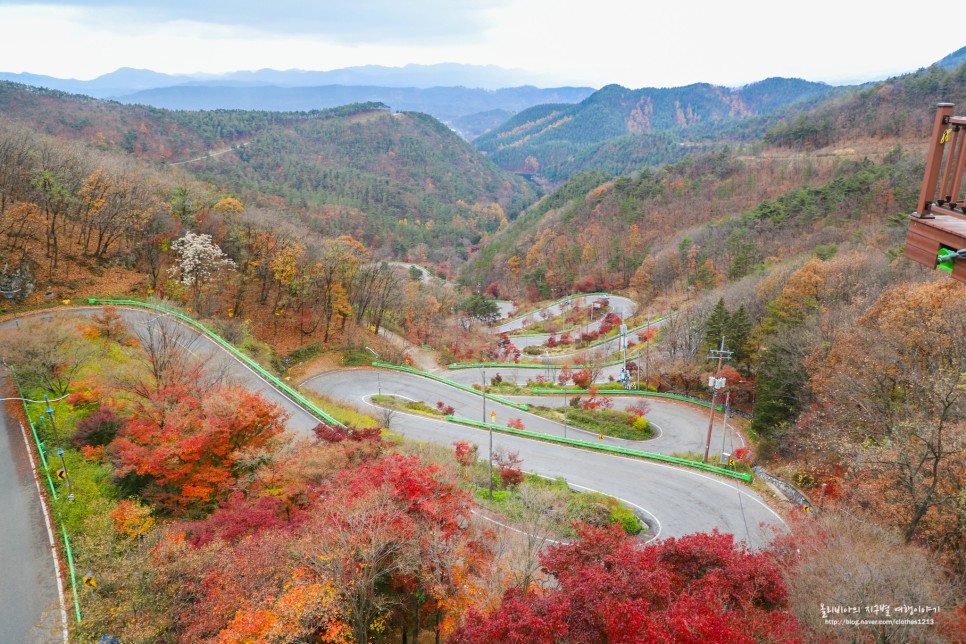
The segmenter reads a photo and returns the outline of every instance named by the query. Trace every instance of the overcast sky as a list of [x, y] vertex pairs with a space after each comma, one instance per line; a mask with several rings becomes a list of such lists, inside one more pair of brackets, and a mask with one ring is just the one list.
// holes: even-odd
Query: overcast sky
[[700, 81], [735, 87], [771, 76], [797, 77], [834, 83], [879, 79], [924, 67], [966, 44], [939, 36], [927, 23], [910, 20], [909, 13], [866, 0], [813, 0], [809, 2], [689, 0], [276, 0], [35, 0], [29, 3], [0, 0], [0, 71], [38, 73], [64, 78], [89, 79], [125, 66], [171, 73], [221, 72], [267, 68], [321, 70], [368, 64], [395, 66], [455, 62], [525, 69], [539, 74], [542, 86], [577, 84], [598, 87], [614, 82], [630, 88], [678, 86]]

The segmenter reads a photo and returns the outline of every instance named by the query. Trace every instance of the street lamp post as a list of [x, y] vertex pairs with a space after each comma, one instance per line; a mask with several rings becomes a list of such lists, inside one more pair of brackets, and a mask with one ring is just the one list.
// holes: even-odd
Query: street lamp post
[[64, 457], [64, 451], [60, 443], [58, 434], [54, 418], [54, 411], [51, 406], [48, 396], [44, 394], [44, 400], [46, 404], [46, 413], [52, 429], [57, 447], [57, 453], [62, 463], [62, 468], [68, 489], [68, 500], [73, 502], [74, 498], [72, 490], [72, 486], [69, 474]]
[[[377, 367], [377, 383], [378, 395], [382, 396], [381, 395], [381, 380], [380, 373]], [[365, 346], [365, 349], [372, 353], [375, 356], [377, 363], [380, 359], [379, 354], [367, 346]]]
[[628, 346], [627, 331], [628, 329], [626, 324], [622, 322], [620, 326], [620, 344], [623, 354], [623, 367], [621, 373], [621, 381], [624, 385], [625, 389], [630, 389], [630, 375], [627, 366], [627, 350]]

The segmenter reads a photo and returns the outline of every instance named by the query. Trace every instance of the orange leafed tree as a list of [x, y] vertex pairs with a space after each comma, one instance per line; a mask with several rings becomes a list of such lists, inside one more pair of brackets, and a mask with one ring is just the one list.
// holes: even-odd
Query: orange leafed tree
[[137, 405], [132, 419], [122, 431], [112, 446], [119, 474], [144, 485], [141, 494], [169, 510], [207, 504], [225, 497], [241, 473], [243, 455], [266, 447], [272, 438], [283, 430], [285, 415], [276, 405], [267, 402], [258, 395], [234, 386], [217, 388], [204, 394], [177, 384], [162, 389]]

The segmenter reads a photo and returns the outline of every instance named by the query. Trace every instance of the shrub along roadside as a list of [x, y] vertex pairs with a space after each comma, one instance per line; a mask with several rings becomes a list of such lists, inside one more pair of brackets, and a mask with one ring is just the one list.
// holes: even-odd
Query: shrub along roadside
[[569, 406], [565, 408], [552, 408], [540, 406], [531, 406], [530, 412], [558, 422], [565, 422], [569, 425], [590, 431], [594, 433], [629, 440], [646, 440], [653, 437], [653, 431], [648, 421], [642, 416], [624, 411], [605, 409], [585, 409]]

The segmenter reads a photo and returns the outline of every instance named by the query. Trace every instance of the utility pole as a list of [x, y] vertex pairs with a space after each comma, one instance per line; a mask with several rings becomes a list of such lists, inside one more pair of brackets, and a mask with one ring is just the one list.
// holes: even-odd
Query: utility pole
[[624, 385], [625, 389], [630, 389], [630, 375], [627, 366], [627, 349], [628, 345], [627, 336], [627, 324], [622, 322], [620, 326], [620, 345], [623, 352], [623, 367], [620, 375], [621, 381]]
[[650, 329], [651, 319], [650, 313], [648, 313], [648, 318], [646, 330], [647, 339], [645, 345], [645, 389], [649, 392], [649, 372], [650, 350], [650, 341], [651, 339], [649, 329]]
[[727, 381], [719, 376], [723, 361], [726, 357], [729, 359], [733, 352], [723, 350], [725, 339], [722, 334], [720, 349], [710, 351], [709, 360], [717, 356], [718, 361], [715, 375], [709, 378], [709, 386], [712, 390], [712, 395], [709, 424], [704, 455], [703, 462], [707, 463], [713, 426], [715, 408], [718, 390], [723, 389]]
[[730, 408], [730, 404], [731, 392], [727, 392], [725, 400], [723, 425], [722, 442], [721, 453], [724, 454], [726, 437], [727, 435], [727, 421]]
[[[492, 475], [493, 463], [493, 435], [492, 424], [488, 425], [489, 433], [489, 456], [488, 461], [489, 483], [488, 487], [489, 491], [489, 497], [492, 501], [493, 495], [493, 479]], [[483, 398], [483, 421], [486, 426], [486, 390], [485, 361], [482, 364], [482, 384], [481, 391]]]

